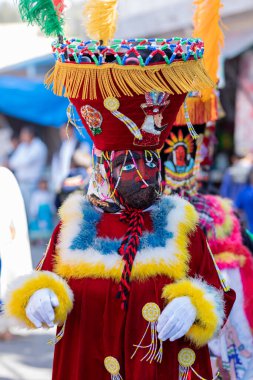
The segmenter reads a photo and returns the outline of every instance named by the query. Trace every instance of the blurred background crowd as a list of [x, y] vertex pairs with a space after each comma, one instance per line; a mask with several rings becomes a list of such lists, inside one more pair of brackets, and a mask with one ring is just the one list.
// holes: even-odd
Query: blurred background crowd
[[[80, 133], [69, 121], [68, 100], [54, 95], [44, 87], [43, 78], [54, 63], [51, 53], [50, 40], [43, 37], [37, 27], [29, 27], [21, 22], [16, 5], [12, 0], [0, 0], [0, 32], [1, 44], [0, 75], [0, 166], [7, 168], [14, 174], [20, 188], [24, 201], [34, 266], [43, 252], [57, 220], [57, 210], [68, 194], [77, 189], [86, 191], [92, 166], [92, 147], [90, 139], [83, 129]], [[253, 0], [242, 0], [238, 2], [223, 0], [222, 16], [225, 27], [225, 45], [222, 51], [220, 66], [220, 118], [217, 123], [215, 154], [208, 185], [209, 192], [219, 194], [232, 200], [246, 227], [253, 234], [253, 26]], [[146, 37], [191, 36], [193, 8], [192, 0], [161, 0], [151, 1], [121, 0], [116, 38]], [[67, 26], [66, 35], [84, 38], [79, 1], [75, 0], [67, 10]], [[43, 378], [35, 377], [30, 378], [45, 380], [50, 377], [43, 374]], [[0, 188], [4, 185], [0, 178]], [[10, 336], [3, 335], [4, 340]]]
[[28, 221], [30, 239], [32, 244], [40, 243], [48, 240], [57, 221], [55, 213], [69, 193], [78, 189], [85, 191], [89, 181], [89, 175], [91, 171], [91, 145], [86, 141], [78, 139], [78, 135], [71, 124], [67, 125], [63, 124], [60, 128], [57, 129], [58, 146], [56, 150], [52, 151], [46, 142], [41, 138], [37, 127], [29, 125], [23, 125], [19, 131], [13, 129], [6, 119], [1, 117], [2, 126], [0, 129], [0, 138], [3, 149], [1, 148], [0, 165], [10, 169], [17, 179], [24, 201], [26, 213]]

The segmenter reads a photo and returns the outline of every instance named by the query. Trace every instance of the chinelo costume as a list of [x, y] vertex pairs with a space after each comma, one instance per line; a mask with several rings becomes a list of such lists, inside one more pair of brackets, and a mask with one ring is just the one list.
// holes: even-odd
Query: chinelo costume
[[[178, 193], [194, 206], [199, 216], [199, 224], [207, 237], [209, 245], [222, 275], [228, 284], [232, 284], [237, 294], [237, 298], [228, 320], [219, 337], [213, 340], [209, 344], [215, 363], [221, 369], [221, 374], [232, 379], [252, 379], [253, 369], [252, 361], [253, 353], [252, 324], [252, 306], [253, 302], [252, 295], [253, 262], [252, 257], [248, 249], [244, 244], [239, 221], [234, 212], [231, 201], [214, 195], [198, 193], [199, 182], [206, 182], [208, 175], [208, 170], [212, 162], [215, 140], [215, 121], [218, 117], [218, 100], [215, 93], [204, 91], [202, 95], [194, 93], [188, 97], [184, 106], [179, 112], [173, 127], [166, 142], [162, 155], [164, 163], [165, 192], [169, 194]], [[216, 9], [212, 0], [208, 8], [208, 2], [198, 1], [195, 16], [195, 35], [200, 35], [206, 43], [207, 55], [212, 53], [211, 62], [206, 61], [206, 67], [211, 77], [215, 80], [211, 73], [210, 67], [215, 68], [215, 45], [217, 47], [217, 35], [222, 40], [222, 35], [218, 32], [220, 1], [216, 1]], [[216, 18], [217, 24], [217, 34], [213, 22]], [[212, 24], [207, 23], [209, 14]], [[185, 114], [185, 121], [182, 120]]]
[[[47, 84], [52, 86], [55, 93], [68, 97], [78, 113], [81, 121], [94, 142], [94, 168], [87, 197], [75, 194], [66, 200], [60, 211], [61, 222], [54, 231], [45, 256], [37, 271], [13, 284], [6, 307], [7, 312], [31, 328], [54, 323], [59, 325], [56, 341], [53, 371], [53, 380], [111, 380], [164, 380], [213, 378], [207, 344], [218, 332], [226, 320], [235, 298], [234, 291], [224, 285], [217, 271], [203, 233], [197, 225], [198, 217], [194, 207], [178, 196], [160, 197], [160, 173], [161, 165], [159, 153], [187, 92], [201, 90], [212, 85], [202, 66], [203, 44], [200, 39], [153, 39], [111, 40], [113, 30], [110, 17], [115, 18], [116, 1], [92, 1], [87, 8], [89, 36], [98, 40], [85, 41], [60, 38], [52, 44], [57, 64], [47, 78]], [[109, 34], [103, 23], [105, 19], [110, 26]]]

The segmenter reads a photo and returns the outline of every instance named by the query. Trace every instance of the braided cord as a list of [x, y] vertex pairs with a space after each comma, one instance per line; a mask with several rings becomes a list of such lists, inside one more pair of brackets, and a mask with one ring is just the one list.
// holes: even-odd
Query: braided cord
[[129, 295], [130, 293], [130, 281], [131, 273], [135, 257], [137, 253], [138, 247], [140, 243], [140, 238], [143, 232], [144, 225], [143, 212], [142, 210], [134, 209], [129, 207], [119, 193], [115, 187], [113, 179], [110, 165], [108, 160], [104, 160], [104, 164], [105, 170], [109, 183], [111, 191], [116, 199], [121, 205], [125, 207], [120, 217], [120, 221], [128, 224], [128, 228], [123, 238], [120, 248], [118, 249], [118, 253], [123, 257], [124, 265], [123, 271], [121, 277], [119, 287], [119, 291], [116, 297], [121, 299], [121, 309], [126, 310], [127, 308]]

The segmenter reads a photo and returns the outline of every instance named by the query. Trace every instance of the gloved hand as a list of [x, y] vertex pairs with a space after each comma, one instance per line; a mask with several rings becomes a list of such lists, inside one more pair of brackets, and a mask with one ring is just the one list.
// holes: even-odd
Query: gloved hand
[[157, 328], [158, 334], [158, 338], [164, 341], [168, 339], [171, 341], [178, 339], [185, 335], [193, 324], [196, 318], [196, 309], [188, 296], [185, 296], [176, 298], [169, 303], [162, 312], [158, 320]]
[[30, 299], [26, 308], [26, 315], [29, 320], [38, 328], [42, 327], [42, 322], [48, 325], [49, 328], [55, 326], [53, 322], [55, 317], [54, 308], [55, 307], [59, 306], [59, 302], [57, 297], [54, 292], [49, 289], [45, 288], [37, 291], [32, 295]]

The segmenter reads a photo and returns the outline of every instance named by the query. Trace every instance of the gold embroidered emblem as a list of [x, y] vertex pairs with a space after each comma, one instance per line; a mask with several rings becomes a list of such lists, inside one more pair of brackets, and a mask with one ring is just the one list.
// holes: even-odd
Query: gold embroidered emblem
[[183, 348], [185, 349], [181, 349], [178, 355], [178, 360], [179, 364], [183, 367], [190, 367], [194, 364], [196, 357], [195, 353], [192, 349], [188, 348]]
[[142, 315], [145, 320], [149, 322], [156, 322], [158, 319], [160, 315], [160, 310], [159, 306], [155, 303], [149, 303], [145, 304], [142, 310]]
[[[145, 360], [152, 364], [153, 360], [161, 364], [163, 352], [163, 346], [162, 341], [158, 339], [157, 328], [157, 322], [160, 315], [160, 307], [155, 303], [151, 302], [144, 305], [142, 309], [142, 316], [148, 323], [147, 327], [138, 345], [134, 344], [135, 350], [131, 358], [132, 359], [136, 354], [139, 349], [145, 350], [146, 354], [142, 357], [141, 361]], [[148, 345], [143, 345], [143, 341], [148, 332], [150, 332], [151, 343]], [[158, 342], [160, 344], [158, 347]]]
[[112, 112], [118, 110], [118, 109], [120, 105], [120, 103], [118, 99], [114, 97], [107, 97], [104, 101], [104, 107], [110, 111]]
[[122, 378], [119, 372], [120, 372], [120, 365], [117, 359], [111, 356], [109, 356], [104, 359], [104, 365], [106, 369], [111, 375], [111, 379], [114, 380], [122, 380]]

